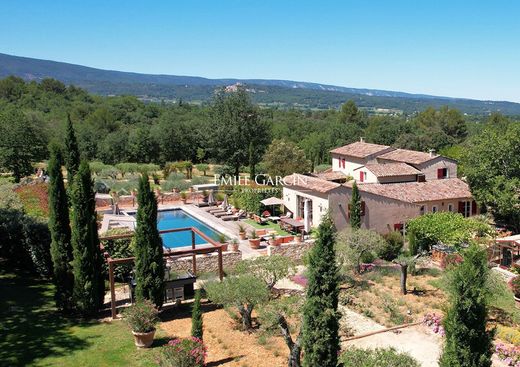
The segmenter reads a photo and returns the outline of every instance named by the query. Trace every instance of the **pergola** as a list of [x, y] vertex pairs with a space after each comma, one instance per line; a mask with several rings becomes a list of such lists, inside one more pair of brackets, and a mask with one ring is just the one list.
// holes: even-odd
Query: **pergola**
[[520, 256], [520, 234], [516, 234], [518, 235], [513, 235], [496, 239], [495, 242], [498, 247], [500, 252], [498, 262], [499, 260], [499, 265], [503, 265], [504, 257], [504, 250], [511, 252], [511, 260], [513, 264]]
[[[222, 245], [209, 237], [198, 229], [193, 227], [186, 227], [159, 231], [160, 234], [163, 234], [176, 232], [191, 231], [191, 248], [184, 247], [177, 249], [170, 249], [164, 252], [164, 259], [172, 257], [192, 255], [192, 269], [194, 276], [197, 273], [196, 254], [206, 254], [214, 252], [218, 252], [218, 269], [220, 281], [223, 279], [223, 274]], [[114, 320], [117, 316], [115, 289], [114, 269], [116, 265], [134, 263], [136, 257], [120, 258], [113, 259], [108, 252], [105, 251], [101, 241], [122, 239], [134, 237], [134, 233], [114, 235], [100, 237], [100, 247], [105, 256], [106, 261], [108, 265], [111, 300], [111, 315]], [[196, 248], [195, 239], [196, 234], [208, 242], [209, 246]]]

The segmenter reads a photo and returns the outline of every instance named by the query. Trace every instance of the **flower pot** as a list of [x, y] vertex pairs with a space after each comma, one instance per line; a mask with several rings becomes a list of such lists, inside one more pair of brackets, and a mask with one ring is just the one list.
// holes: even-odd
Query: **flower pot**
[[186, 204], [187, 199], [181, 199], [181, 202], [184, 204]]
[[222, 252], [223, 251], [228, 251], [228, 243], [221, 243]]
[[297, 243], [301, 243], [302, 241], [302, 237], [301, 235], [297, 235], [296, 237], [295, 235], [295, 242]]
[[241, 240], [245, 240], [246, 238], [246, 233], [245, 231], [243, 232], [239, 232], [239, 236]]
[[257, 249], [260, 248], [260, 239], [249, 239], [249, 243], [251, 248], [253, 249]]
[[134, 334], [134, 339], [135, 345], [139, 348], [149, 348], [153, 343], [154, 338], [155, 330], [145, 333], [141, 333], [132, 331], [133, 336]]
[[270, 238], [268, 241], [269, 245], [271, 246], [275, 246], [279, 245], [278, 241], [274, 238]]
[[230, 247], [232, 252], [238, 252], [239, 248], [239, 245], [237, 244], [231, 244]]

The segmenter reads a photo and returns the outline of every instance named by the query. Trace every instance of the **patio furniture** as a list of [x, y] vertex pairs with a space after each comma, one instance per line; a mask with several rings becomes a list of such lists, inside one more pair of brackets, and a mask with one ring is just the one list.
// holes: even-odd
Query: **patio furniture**
[[287, 231], [297, 233], [301, 233], [304, 227], [304, 223], [300, 221], [294, 219], [288, 218], [281, 218], [279, 222], [281, 228]]
[[267, 224], [268, 220], [267, 218], [263, 218], [255, 214], [253, 216], [253, 220], [257, 223], [263, 225]]
[[277, 223], [281, 218], [282, 217], [276, 216], [268, 216], [270, 217], [266, 218], [273, 222]]
[[214, 216], [218, 218], [225, 216], [229, 216], [232, 215], [232, 211], [230, 210], [227, 211], [214, 213], [213, 214]]
[[244, 216], [245, 215], [245, 211], [243, 210], [239, 210], [238, 212], [232, 215], [226, 215], [221, 217], [220, 219], [225, 220], [223, 221], [237, 220]]

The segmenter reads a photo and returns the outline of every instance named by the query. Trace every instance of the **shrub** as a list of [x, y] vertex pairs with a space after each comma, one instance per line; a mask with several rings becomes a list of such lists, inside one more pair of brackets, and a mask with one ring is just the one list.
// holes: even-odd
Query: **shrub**
[[496, 333], [497, 338], [502, 340], [515, 346], [518, 347], [520, 346], [520, 331], [513, 327], [505, 327], [507, 326], [498, 325], [497, 328], [497, 335]]
[[331, 168], [331, 165], [327, 164], [322, 164], [315, 166], [314, 171], [317, 173], [325, 171]]
[[101, 171], [99, 174], [100, 177], [104, 177], [108, 178], [117, 179], [118, 174], [120, 174], [120, 171], [116, 168], [113, 166], [105, 166]]
[[378, 257], [383, 259], [387, 261], [391, 261], [398, 257], [401, 251], [404, 244], [404, 239], [400, 232], [396, 231], [392, 231], [384, 235], [385, 242], [382, 247], [378, 249], [377, 254]]
[[94, 191], [97, 193], [103, 194], [107, 194], [110, 192], [110, 188], [105, 181], [96, 179], [94, 182]]
[[133, 332], [146, 333], [155, 330], [159, 320], [158, 316], [158, 312], [154, 305], [151, 301], [147, 300], [142, 300], [131, 306], [123, 311], [124, 320], [125, 320]]
[[405, 353], [400, 353], [393, 348], [383, 349], [364, 349], [352, 347], [346, 350], [341, 356], [341, 360], [343, 364], [343, 367], [379, 367], [383, 366], [388, 367], [420, 367], [419, 362], [409, 355]]
[[513, 292], [516, 297], [520, 297], [520, 276], [517, 276], [510, 281], [511, 288]]
[[207, 350], [202, 340], [195, 337], [183, 339], [178, 338], [170, 340], [167, 345], [161, 348], [159, 359], [159, 366], [164, 367], [202, 367], [205, 365], [205, 361]]

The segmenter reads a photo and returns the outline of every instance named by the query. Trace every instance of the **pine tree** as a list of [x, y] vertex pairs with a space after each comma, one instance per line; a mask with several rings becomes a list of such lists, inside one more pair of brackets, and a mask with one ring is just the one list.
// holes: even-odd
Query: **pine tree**
[[359, 190], [355, 181], [352, 188], [352, 195], [350, 205], [350, 224], [352, 228], [356, 229], [360, 228], [361, 224], [361, 199], [360, 195]]
[[337, 366], [338, 353], [340, 349], [338, 332], [339, 328], [339, 317], [337, 312], [339, 288], [339, 278], [335, 256], [335, 228], [331, 218], [327, 214], [318, 228], [318, 235], [314, 246], [309, 254], [308, 277], [308, 283], [303, 318], [303, 336], [304, 366], [309, 367], [321, 366], [326, 367], [333, 367]]
[[154, 194], [150, 187], [148, 175], [144, 174], [139, 181], [138, 196], [138, 206], [135, 235], [135, 253], [136, 279], [137, 283], [136, 288], [136, 295], [138, 299], [147, 299], [155, 303], [158, 307], [162, 306], [164, 293], [164, 271], [163, 248], [162, 241], [157, 228], [157, 202]]
[[491, 367], [492, 345], [494, 331], [486, 329], [488, 314], [487, 300], [489, 295], [486, 285], [489, 273], [486, 252], [474, 243], [463, 253], [464, 261], [454, 269], [450, 275], [449, 288], [449, 297], [450, 307], [443, 322], [446, 334], [445, 345], [439, 364], [442, 367]]
[[69, 114], [66, 119], [68, 119], [67, 124], [65, 144], [66, 153], [65, 158], [65, 163], [67, 171], [67, 176], [68, 184], [71, 185], [73, 177], [78, 171], [80, 164], [80, 154], [74, 129], [72, 122]]
[[71, 232], [70, 228], [68, 200], [65, 188], [61, 169], [62, 165], [62, 157], [58, 147], [54, 145], [50, 149], [50, 159], [48, 165], [48, 171], [50, 178], [48, 190], [49, 202], [49, 228], [52, 240], [50, 250], [53, 263], [55, 290], [55, 299], [57, 308], [61, 310], [68, 311], [72, 310], [72, 295], [74, 282], [72, 271], [72, 259]]
[[76, 309], [83, 315], [90, 315], [97, 311], [103, 302], [104, 292], [104, 283], [102, 263], [103, 259], [99, 246], [99, 240], [97, 232], [95, 205], [95, 200], [90, 170], [87, 162], [83, 161], [80, 165], [78, 171], [73, 180], [71, 190], [72, 206], [73, 210], [72, 219], [72, 238], [73, 258], [74, 286], [73, 297]]
[[197, 290], [195, 293], [195, 297], [194, 302], [192, 308], [192, 324], [191, 335], [202, 340], [203, 338], [203, 323], [201, 305], [201, 291]]

